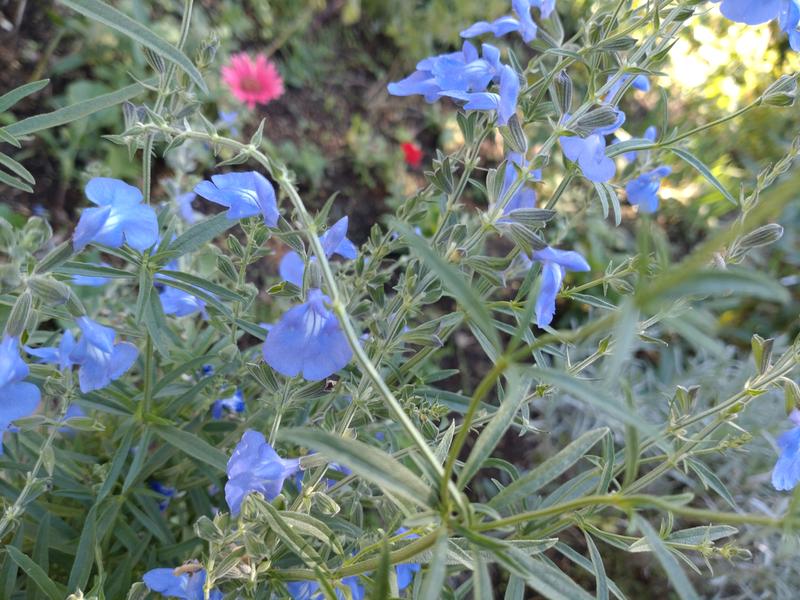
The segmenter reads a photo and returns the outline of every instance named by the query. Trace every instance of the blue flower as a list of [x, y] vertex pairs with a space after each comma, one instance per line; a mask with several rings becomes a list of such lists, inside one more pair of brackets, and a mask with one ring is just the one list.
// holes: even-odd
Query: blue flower
[[148, 484], [151, 489], [157, 493], [165, 497], [162, 501], [159, 502], [159, 510], [163, 512], [168, 507], [170, 499], [176, 495], [177, 491], [175, 488], [166, 486], [155, 480], [151, 480]]
[[[529, 169], [530, 163], [522, 154], [515, 152], [509, 152], [507, 159], [509, 162], [506, 167], [503, 185], [501, 189], [501, 198], [505, 196], [509, 189], [518, 181], [519, 175], [514, 165], [518, 166], [523, 173]], [[515, 210], [524, 209], [532, 209], [536, 207], [536, 192], [531, 188], [524, 185], [524, 182], [511, 197], [506, 204], [503, 210], [503, 215], [507, 215]], [[541, 170], [537, 170], [529, 172], [529, 176], [536, 180], [541, 180]]]
[[[22, 359], [19, 352], [19, 340], [15, 337], [5, 336], [0, 343], [0, 437], [15, 420], [32, 415], [36, 410], [41, 398], [40, 390], [36, 385], [22, 381], [29, 375], [29, 367]], [[2, 444], [0, 444], [0, 454], [2, 454]]]
[[[206, 570], [202, 569], [191, 573], [183, 572], [176, 574], [175, 569], [167, 568], [158, 568], [149, 571], [144, 575], [143, 580], [146, 586], [151, 590], [159, 593], [168, 598], [177, 598], [185, 600], [204, 600], [204, 588], [206, 577]], [[210, 600], [223, 600], [223, 594], [215, 588], [211, 590]]]
[[37, 357], [40, 364], [57, 364], [62, 372], [69, 369], [74, 365], [69, 355], [73, 352], [75, 345], [75, 340], [71, 331], [65, 329], [58, 347], [47, 347], [33, 348], [25, 346], [26, 352], [31, 355]]
[[104, 178], [93, 178], [87, 184], [85, 192], [90, 201], [99, 206], [95, 208], [88, 208], [83, 211], [73, 236], [73, 244], [76, 251], [80, 251], [91, 242], [117, 248], [123, 246], [123, 240], [132, 248], [142, 252], [152, 247], [158, 241], [158, 223], [156, 214], [152, 207], [142, 204], [143, 197], [140, 190], [118, 179]]
[[231, 412], [240, 413], [244, 412], [245, 408], [245, 403], [242, 391], [240, 389], [236, 389], [233, 395], [227, 398], [219, 399], [214, 402], [212, 406], [212, 418], [217, 419], [221, 419], [223, 415], [223, 408]]
[[[649, 80], [645, 75], [641, 74], [637, 75], [627, 74], [623, 74], [612, 86], [609, 90], [604, 100], [605, 102], [609, 103], [623, 86], [625, 85], [633, 78], [631, 85], [633, 88], [641, 91], [648, 92], [651, 88]], [[609, 76], [609, 80], [613, 77]]]
[[793, 489], [800, 481], [800, 411], [793, 409], [788, 418], [797, 426], [779, 435], [777, 443], [780, 450], [780, 454], [772, 473], [772, 483], [776, 490], [785, 491]]
[[264, 359], [273, 369], [286, 376], [293, 377], [301, 373], [306, 380], [313, 381], [324, 379], [347, 365], [352, 357], [352, 351], [341, 329], [337, 317], [325, 306], [331, 300], [318, 289], [310, 289], [306, 302], [287, 311], [268, 333], [263, 348]]
[[168, 315], [174, 315], [177, 317], [182, 317], [189, 316], [199, 312], [204, 319], [208, 318], [205, 301], [182, 290], [166, 285], [159, 295], [164, 313]]
[[671, 173], [671, 168], [668, 166], [661, 166], [648, 172], [642, 174], [638, 177], [627, 184], [626, 189], [628, 200], [631, 205], [638, 205], [641, 211], [647, 213], [652, 213], [657, 210], [659, 203], [658, 192], [662, 179]]
[[[286, 583], [287, 591], [294, 600], [324, 600], [325, 596], [319, 589], [319, 584], [315, 581], [296, 581]], [[350, 598], [353, 600], [364, 600], [365, 596], [365, 591], [363, 586], [360, 582], [358, 576], [350, 576], [342, 579], [341, 583], [350, 588]], [[337, 600], [346, 600], [346, 596], [338, 587], [335, 591]]]
[[592, 182], [606, 182], [613, 178], [616, 172], [616, 166], [613, 160], [605, 155], [606, 139], [601, 135], [594, 133], [585, 138], [574, 136], [562, 136], [559, 140], [565, 156], [573, 162], [577, 162], [584, 176]]
[[499, 125], [506, 125], [516, 110], [520, 86], [519, 78], [514, 70], [509, 65], [502, 65], [500, 69], [500, 79], [498, 93], [484, 92], [466, 92], [458, 90], [450, 90], [442, 91], [440, 95], [449, 97], [467, 102], [463, 107], [466, 110], [493, 110], [497, 112]]
[[85, 393], [106, 387], [111, 381], [120, 377], [129, 370], [137, 358], [138, 350], [133, 344], [125, 342], [114, 343], [115, 333], [113, 329], [99, 324], [87, 317], [79, 317], [76, 321], [82, 332], [82, 337], [70, 354], [69, 359], [74, 363], [80, 365], [79, 374], [80, 390]]
[[722, 0], [720, 7], [722, 14], [730, 20], [750, 25], [756, 25], [761, 24], [778, 17], [783, 5], [788, 0]]
[[[336, 254], [348, 260], [354, 260], [358, 254], [356, 246], [346, 237], [349, 221], [347, 215], [339, 220], [318, 238], [328, 259]], [[279, 266], [279, 272], [282, 279], [302, 288], [305, 265], [299, 254], [294, 251], [289, 251], [283, 257]], [[309, 261], [315, 261], [316, 257], [312, 256]]]
[[274, 187], [264, 176], [256, 171], [236, 172], [212, 176], [211, 181], [203, 181], [194, 188], [194, 192], [204, 198], [217, 204], [228, 207], [227, 217], [232, 220], [236, 220], [261, 214], [266, 225], [270, 227], [276, 227], [279, 215]]
[[542, 18], [548, 18], [555, 6], [555, 0], [512, 0], [512, 7], [517, 16], [507, 16], [501, 17], [491, 22], [481, 21], [474, 24], [459, 34], [464, 38], [471, 38], [490, 33], [497, 37], [502, 37], [512, 32], [519, 32], [525, 42], [529, 43], [537, 37], [538, 28], [533, 20], [530, 12], [533, 7], [539, 7]]
[[532, 260], [542, 262], [542, 275], [541, 284], [535, 307], [537, 327], [544, 328], [551, 323], [555, 313], [556, 305], [556, 298], [561, 288], [563, 280], [567, 270], [585, 272], [590, 270], [590, 266], [578, 252], [572, 251], [565, 251], [548, 247], [532, 252]]
[[[395, 570], [396, 568], [397, 582], [399, 591], [403, 590], [411, 584], [414, 578], [415, 574], [421, 570], [421, 565], [414, 563], [404, 563], [396, 565]], [[395, 532], [395, 535], [400, 535], [406, 533], [408, 530], [402, 527]], [[419, 538], [419, 535], [411, 533], [413, 534], [406, 535], [404, 539], [415, 539]]]
[[299, 459], [282, 459], [266, 441], [262, 433], [251, 430], [246, 430], [227, 464], [228, 481], [225, 486], [225, 497], [233, 516], [239, 515], [242, 502], [246, 495], [252, 492], [259, 492], [271, 501], [280, 493], [285, 480], [295, 474], [299, 469]]
[[462, 51], [425, 58], [417, 64], [417, 70], [410, 76], [400, 81], [390, 83], [387, 88], [390, 94], [398, 96], [423, 95], [430, 104], [439, 99], [441, 92], [449, 90], [467, 91], [485, 91], [490, 82], [499, 74], [500, 62], [500, 51], [493, 46], [486, 44], [482, 46], [483, 58], [479, 57], [477, 49], [470, 42], [463, 42]]
[[200, 213], [193, 208], [192, 204], [197, 195], [193, 192], [187, 192], [177, 196], [176, 201], [178, 205], [179, 213], [181, 217], [187, 224], [191, 225], [197, 222], [202, 217], [202, 213]]
[[779, 16], [779, 28], [787, 34], [791, 48], [796, 51], [800, 51], [800, 18], [800, 6], [797, 0], [783, 0]]

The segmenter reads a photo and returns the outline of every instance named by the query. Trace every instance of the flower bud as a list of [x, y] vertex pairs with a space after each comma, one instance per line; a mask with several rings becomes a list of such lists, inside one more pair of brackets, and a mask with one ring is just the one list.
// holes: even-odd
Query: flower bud
[[749, 249], [768, 245], [780, 240], [783, 235], [784, 230], [782, 226], [778, 224], [768, 224], [758, 228], [742, 237], [739, 241], [739, 246], [744, 249]]
[[7, 220], [0, 218], [0, 250], [7, 252], [15, 245], [15, 236], [13, 228]]
[[35, 295], [47, 305], [60, 305], [66, 303], [70, 297], [70, 288], [65, 284], [50, 277], [33, 275], [27, 282], [30, 289]]
[[571, 79], [564, 69], [555, 77], [551, 89], [551, 93], [554, 103], [561, 114], [569, 113], [572, 105], [573, 87]]
[[791, 106], [794, 102], [797, 91], [797, 82], [795, 76], [789, 75], [784, 75], [769, 86], [765, 91], [761, 98], [761, 103], [773, 106]]
[[32, 310], [32, 294], [27, 290], [18, 297], [9, 315], [6, 325], [5, 333], [11, 337], [19, 337], [25, 329]]
[[32, 252], [38, 249], [52, 237], [52, 229], [47, 221], [39, 217], [32, 217], [27, 222], [22, 231], [20, 245], [28, 251]]

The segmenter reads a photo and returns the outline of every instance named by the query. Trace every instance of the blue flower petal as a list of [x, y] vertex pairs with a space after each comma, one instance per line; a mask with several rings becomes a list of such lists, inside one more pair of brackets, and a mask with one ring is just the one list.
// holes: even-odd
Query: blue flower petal
[[85, 188], [85, 193], [89, 200], [100, 206], [109, 205], [114, 205], [118, 206], [127, 205], [134, 205], [142, 202], [143, 198], [142, 192], [137, 188], [118, 179], [101, 177], [91, 178]]
[[280, 276], [283, 280], [293, 284], [302, 289], [303, 283], [303, 279], [305, 267], [305, 263], [298, 253], [294, 251], [288, 251], [283, 257], [279, 265], [279, 272]]
[[301, 373], [304, 378], [311, 381], [321, 380], [346, 366], [352, 357], [352, 352], [335, 315], [324, 306], [329, 299], [318, 290], [311, 289], [308, 295], [308, 301], [287, 311], [279, 321], [269, 332], [265, 341], [263, 351], [265, 360], [273, 369], [286, 376], [293, 377]]
[[777, 441], [781, 453], [772, 473], [772, 483], [776, 490], [783, 491], [787, 491], [793, 489], [800, 481], [800, 427], [797, 427], [781, 434]]

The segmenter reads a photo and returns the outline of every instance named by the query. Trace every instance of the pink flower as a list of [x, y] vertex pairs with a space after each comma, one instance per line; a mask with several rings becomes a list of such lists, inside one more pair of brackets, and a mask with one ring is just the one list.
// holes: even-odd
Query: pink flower
[[245, 53], [239, 53], [232, 56], [228, 65], [223, 66], [221, 71], [222, 79], [228, 86], [232, 95], [238, 100], [247, 104], [250, 109], [254, 109], [256, 104], [266, 104], [284, 94], [284, 86], [283, 81], [275, 65], [262, 54], [258, 54], [254, 59]]

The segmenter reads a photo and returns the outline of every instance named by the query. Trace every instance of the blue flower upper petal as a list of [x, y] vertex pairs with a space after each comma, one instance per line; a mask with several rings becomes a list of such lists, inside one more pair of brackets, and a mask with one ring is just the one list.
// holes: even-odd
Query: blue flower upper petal
[[235, 172], [224, 174], [219, 174], [212, 176], [212, 181], [203, 181], [194, 188], [195, 193], [208, 200], [229, 208], [227, 215], [229, 219], [237, 219], [262, 214], [266, 226], [276, 227], [279, 215], [274, 187], [264, 176], [254, 170], [249, 172]]
[[317, 289], [311, 289], [306, 302], [287, 311], [268, 333], [263, 350], [265, 360], [273, 368], [282, 374], [291, 377], [301, 374], [305, 379], [313, 381], [323, 379], [344, 367], [351, 360], [352, 352], [335, 315], [324, 306], [330, 300]]
[[720, 7], [722, 14], [730, 20], [751, 25], [757, 25], [778, 17], [781, 7], [781, 0], [722, 0]]
[[777, 441], [781, 453], [772, 473], [772, 483], [776, 490], [785, 491], [793, 489], [800, 481], [800, 427], [796, 427], [780, 435]]

